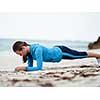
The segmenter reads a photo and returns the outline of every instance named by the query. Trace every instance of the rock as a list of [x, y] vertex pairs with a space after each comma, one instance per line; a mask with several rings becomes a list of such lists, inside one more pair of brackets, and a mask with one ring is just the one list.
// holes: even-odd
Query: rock
[[89, 43], [88, 48], [89, 49], [100, 49], [100, 37], [98, 37], [97, 41], [95, 41], [91, 43]]

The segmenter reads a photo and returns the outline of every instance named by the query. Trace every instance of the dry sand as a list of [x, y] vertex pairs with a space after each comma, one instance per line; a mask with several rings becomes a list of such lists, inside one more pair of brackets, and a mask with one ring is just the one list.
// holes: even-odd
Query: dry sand
[[85, 86], [90, 87], [99, 87], [100, 85], [100, 67], [98, 66], [79, 66], [81, 67], [76, 68], [78, 67], [70, 68], [66, 68], [50, 69], [41, 71], [31, 72], [22, 72], [6, 71], [0, 71], [0, 86], [7, 87], [13, 87], [11, 86], [16, 87], [16, 86], [19, 87], [27, 87], [25, 86], [31, 87], [29, 86], [36, 87], [59, 87], [57, 86], [62, 87], [66, 87], [64, 86], [70, 87], [68, 86], [74, 87], [72, 86], [76, 87], [76, 86], [80, 87], [84, 86], [85, 88]]

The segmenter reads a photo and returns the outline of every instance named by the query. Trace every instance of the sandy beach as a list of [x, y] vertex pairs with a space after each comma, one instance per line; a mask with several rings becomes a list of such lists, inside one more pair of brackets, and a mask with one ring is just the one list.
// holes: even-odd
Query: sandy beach
[[50, 69], [41, 71], [33, 72], [22, 72], [6, 71], [0, 71], [0, 86], [7, 87], [28, 87], [26, 86], [31, 87], [71, 87], [69, 86], [74, 87], [99, 87], [100, 85], [100, 67], [98, 66], [80, 66], [72, 68]]
[[2, 56], [2, 59], [0, 61], [0, 87], [99, 87], [100, 85], [100, 67], [96, 59], [94, 58], [77, 59], [75, 60], [63, 60], [59, 63], [44, 63], [44, 66], [42, 71], [27, 72], [21, 71], [23, 72], [15, 72], [14, 70], [17, 65], [21, 65], [23, 64], [20, 57], [12, 56], [8, 55], [10, 56]]

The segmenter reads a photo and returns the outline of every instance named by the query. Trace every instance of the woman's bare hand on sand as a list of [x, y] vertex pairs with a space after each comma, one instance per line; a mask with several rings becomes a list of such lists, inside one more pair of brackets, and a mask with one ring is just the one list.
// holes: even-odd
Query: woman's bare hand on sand
[[15, 71], [26, 71], [26, 67], [24, 66], [19, 66], [15, 68]]

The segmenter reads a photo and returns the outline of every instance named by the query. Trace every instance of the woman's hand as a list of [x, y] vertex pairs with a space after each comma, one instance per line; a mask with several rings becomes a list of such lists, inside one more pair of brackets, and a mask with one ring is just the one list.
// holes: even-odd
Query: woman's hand
[[26, 71], [26, 67], [20, 66], [19, 66], [15, 68], [15, 71]]

